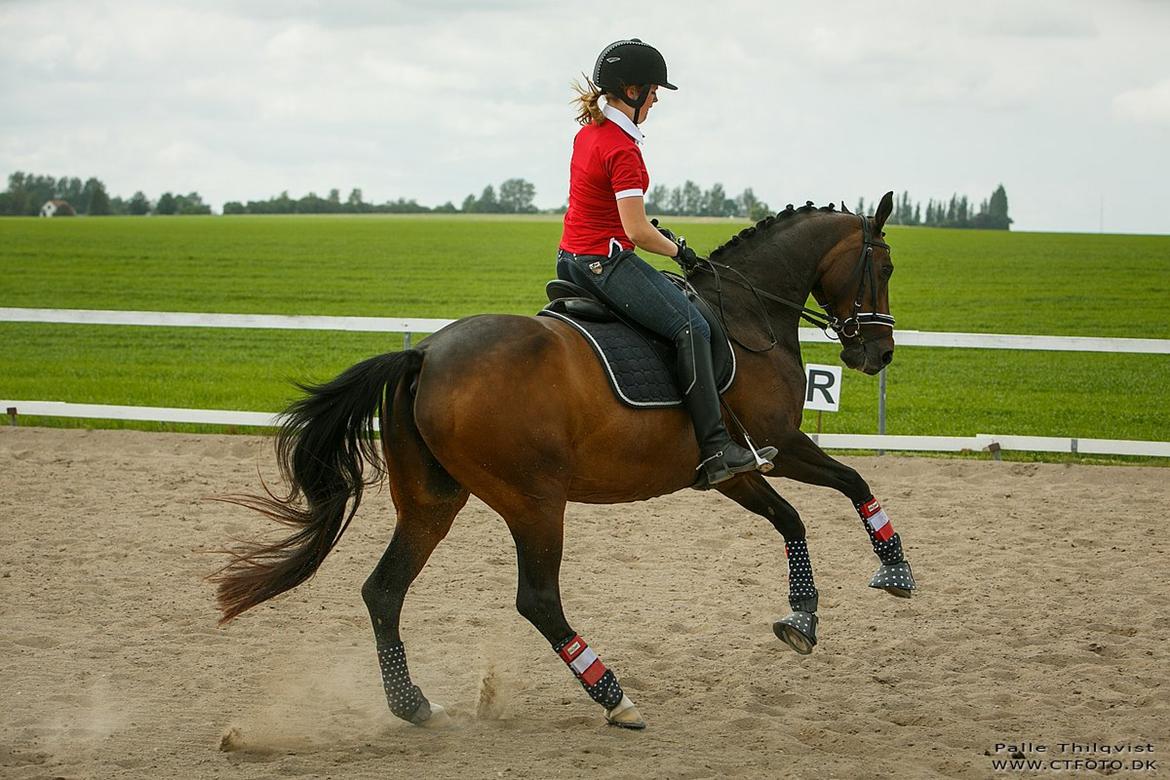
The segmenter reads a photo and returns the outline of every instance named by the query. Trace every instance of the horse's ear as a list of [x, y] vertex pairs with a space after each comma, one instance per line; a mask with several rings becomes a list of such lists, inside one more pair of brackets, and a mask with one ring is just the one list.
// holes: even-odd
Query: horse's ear
[[893, 190], [885, 194], [881, 199], [875, 215], [875, 229], [880, 230], [893, 211]]
[[841, 203], [841, 207], [842, 211], [846, 214], [852, 214], [852, 213], [848, 208], [844, 200], [842, 200]]

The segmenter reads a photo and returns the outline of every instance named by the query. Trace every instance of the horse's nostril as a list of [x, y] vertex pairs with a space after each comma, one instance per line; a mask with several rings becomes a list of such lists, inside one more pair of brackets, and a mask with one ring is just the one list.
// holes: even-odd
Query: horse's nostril
[[883, 352], [881, 358], [883, 366], [889, 365], [893, 359], [894, 351], [891, 349]]

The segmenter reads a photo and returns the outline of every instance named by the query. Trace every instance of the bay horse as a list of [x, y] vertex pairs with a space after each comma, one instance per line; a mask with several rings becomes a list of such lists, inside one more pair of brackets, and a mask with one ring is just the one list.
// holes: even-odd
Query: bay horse
[[[387, 701], [393, 714], [415, 724], [434, 725], [448, 716], [411, 682], [398, 624], [406, 592], [472, 493], [504, 519], [516, 544], [518, 565], [517, 609], [550, 643], [615, 726], [644, 728], [641, 715], [597, 654], [570, 626], [562, 610], [559, 580], [566, 502], [617, 503], [649, 499], [688, 488], [695, 480], [698, 451], [689, 416], [680, 408], [633, 409], [620, 404], [609, 388], [601, 364], [581, 334], [554, 318], [480, 314], [457, 321], [407, 350], [371, 357], [320, 386], [301, 386], [308, 393], [289, 407], [274, 441], [287, 494], [224, 496], [296, 529], [282, 541], [240, 545], [224, 568], [210, 578], [217, 583], [222, 623], [310, 578], [343, 534], [361, 502], [364, 488], [388, 478], [398, 520], [387, 549], [361, 590], [372, 621]], [[693, 288], [717, 310], [734, 343], [738, 379], [723, 397], [733, 431], [749, 432], [755, 444], [779, 449], [777, 466], [769, 475], [834, 488], [852, 500], [881, 564], [869, 585], [906, 598], [915, 586], [898, 537], [862, 476], [824, 453], [800, 428], [806, 381], [797, 336], [801, 317], [839, 335], [845, 366], [873, 375], [893, 359], [893, 318], [889, 316], [888, 281], [893, 268], [882, 228], [892, 209], [892, 193], [885, 194], [872, 218], [828, 207], [791, 207], [741, 231], [689, 274]], [[720, 493], [770, 522], [783, 535], [788, 561], [791, 614], [773, 624], [775, 634], [800, 654], [816, 645], [817, 597], [801, 517], [756, 471], [715, 486]], [[826, 313], [803, 308], [810, 292]]]

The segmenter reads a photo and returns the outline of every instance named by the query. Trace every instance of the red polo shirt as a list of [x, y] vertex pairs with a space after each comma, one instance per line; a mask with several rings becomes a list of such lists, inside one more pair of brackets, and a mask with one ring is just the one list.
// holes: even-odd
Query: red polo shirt
[[649, 187], [649, 177], [639, 146], [643, 136], [630, 119], [609, 105], [602, 110], [608, 121], [600, 124], [593, 123], [583, 126], [575, 137], [570, 167], [569, 197], [560, 247], [575, 254], [610, 255], [613, 244], [619, 244], [623, 250], [633, 248], [633, 244], [625, 234], [617, 208], [617, 200], [626, 197], [644, 197]]

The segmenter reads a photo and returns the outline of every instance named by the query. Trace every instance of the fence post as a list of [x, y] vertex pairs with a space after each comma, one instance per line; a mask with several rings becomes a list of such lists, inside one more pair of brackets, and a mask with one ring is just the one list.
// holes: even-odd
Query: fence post
[[410, 331], [405, 331], [403, 338], [403, 350], [407, 350], [411, 348], [412, 341], [411, 337], [412, 335]]
[[[887, 385], [886, 367], [879, 372], [878, 399], [878, 435], [885, 435], [886, 431], [886, 407]], [[880, 449], [876, 451], [880, 456], [885, 454], [884, 449]]]
[[8, 407], [6, 410], [11, 426], [17, 426], [17, 415], [18, 411], [16, 407]]

